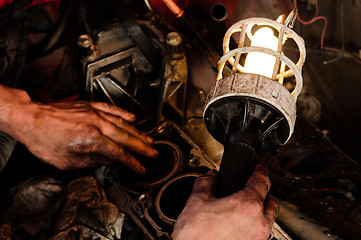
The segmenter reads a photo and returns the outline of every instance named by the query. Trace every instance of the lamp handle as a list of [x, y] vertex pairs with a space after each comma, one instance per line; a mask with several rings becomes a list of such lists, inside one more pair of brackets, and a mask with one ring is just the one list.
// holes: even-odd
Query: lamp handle
[[258, 162], [258, 157], [257, 153], [254, 148], [247, 144], [242, 142], [229, 142], [224, 145], [224, 150], [221, 163], [218, 177], [216, 185], [216, 196], [219, 198], [228, 196], [238, 191], [242, 190], [250, 177], [255, 167]]

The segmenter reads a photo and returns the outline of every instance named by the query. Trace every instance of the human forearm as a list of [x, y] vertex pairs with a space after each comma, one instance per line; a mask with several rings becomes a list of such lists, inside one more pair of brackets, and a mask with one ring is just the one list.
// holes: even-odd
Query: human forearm
[[92, 167], [104, 164], [108, 165], [114, 162], [120, 162], [139, 173], [144, 173], [145, 169], [131, 154], [135, 153], [147, 157], [155, 157], [158, 153], [151, 147], [152, 139], [137, 130], [127, 122], [135, 120], [135, 116], [126, 111], [105, 103], [80, 101], [68, 103], [62, 103], [49, 105], [33, 102], [25, 91], [5, 87], [0, 85], [0, 130], [12, 136], [23, 144], [38, 158], [60, 169], [65, 170], [88, 167]]
[[33, 123], [32, 114], [28, 114], [34, 109], [34, 105], [31, 100], [29, 96], [25, 91], [17, 89], [7, 87], [0, 84], [0, 131], [4, 132], [8, 134], [18, 140], [22, 142], [22, 138], [27, 131], [32, 128]]

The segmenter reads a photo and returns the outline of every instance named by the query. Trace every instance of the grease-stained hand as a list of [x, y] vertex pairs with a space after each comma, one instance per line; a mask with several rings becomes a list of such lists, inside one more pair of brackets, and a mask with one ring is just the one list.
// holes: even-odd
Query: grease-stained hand
[[278, 212], [278, 204], [274, 200], [267, 196], [271, 184], [269, 179], [267, 170], [263, 166], [258, 165], [246, 185], [244, 189], [229, 196], [217, 199], [213, 192], [217, 176], [216, 171], [211, 171], [196, 180], [193, 190], [187, 202], [186, 206], [178, 218], [174, 228], [173, 236], [175, 240], [221, 240], [225, 239], [240, 240], [266, 240], [269, 236], [274, 222]]
[[115, 106], [99, 102], [88, 102], [82, 101], [67, 103], [59, 103], [49, 105], [33, 102], [24, 91], [0, 86], [0, 102], [4, 102], [0, 111], [3, 115], [0, 120], [0, 129], [12, 136], [22, 143], [36, 156], [45, 162], [62, 170], [69, 170], [111, 164], [118, 161], [138, 173], [144, 173], [145, 169], [131, 153], [135, 153], [150, 158], [157, 157], [157, 151], [152, 148], [152, 139], [135, 128], [129, 123], [135, 120], [134, 115]]

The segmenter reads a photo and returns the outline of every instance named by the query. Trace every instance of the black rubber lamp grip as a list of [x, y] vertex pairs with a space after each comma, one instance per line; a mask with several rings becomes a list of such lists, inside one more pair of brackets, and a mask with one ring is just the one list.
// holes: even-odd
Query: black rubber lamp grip
[[228, 196], [238, 191], [242, 190], [245, 186], [253, 171], [255, 167], [258, 162], [258, 157], [257, 153], [254, 148], [247, 144], [242, 142], [229, 142], [224, 145], [224, 152], [223, 154], [216, 186], [216, 195], [218, 198]]

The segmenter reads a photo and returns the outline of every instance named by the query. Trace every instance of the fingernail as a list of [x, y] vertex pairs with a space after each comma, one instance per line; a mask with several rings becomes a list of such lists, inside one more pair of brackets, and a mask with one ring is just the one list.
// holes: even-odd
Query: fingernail
[[144, 166], [141, 166], [140, 169], [140, 174], [145, 174], [146, 172], [146, 170]]
[[147, 136], [146, 137], [146, 141], [151, 144], [155, 141], [151, 138], [152, 137]]
[[152, 152], [154, 157], [158, 157], [159, 154], [157, 150], [153, 149], [152, 148], [153, 151]]
[[136, 116], [134, 114], [130, 113], [128, 115], [128, 121], [135, 121], [136, 120]]

